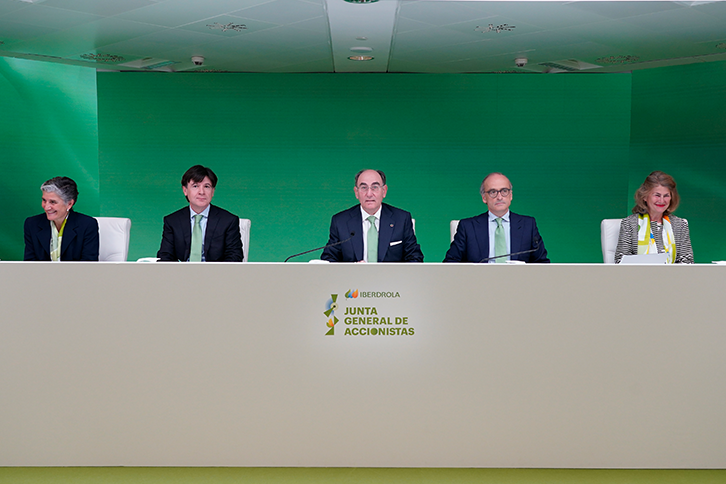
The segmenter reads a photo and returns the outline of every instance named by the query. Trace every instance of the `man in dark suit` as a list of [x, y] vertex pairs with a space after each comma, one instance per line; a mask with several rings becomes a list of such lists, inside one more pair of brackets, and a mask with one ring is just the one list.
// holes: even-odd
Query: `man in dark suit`
[[[444, 262], [480, 262], [487, 258], [493, 258], [486, 262], [503, 262], [510, 259], [533, 263], [550, 263], [534, 218], [513, 213], [508, 210], [512, 200], [512, 185], [508, 178], [500, 173], [490, 173], [483, 181], [480, 190], [483, 202], [487, 205], [489, 211], [478, 216], [461, 220]], [[512, 253], [511, 257], [496, 257]], [[525, 252], [514, 255], [518, 252]]]
[[385, 174], [379, 170], [363, 170], [355, 176], [354, 193], [360, 204], [332, 216], [328, 246], [320, 258], [333, 262], [423, 262], [423, 255], [417, 242], [410, 213], [383, 203], [387, 190]]
[[243, 256], [238, 217], [229, 212], [211, 204], [218, 179], [211, 169], [196, 164], [184, 174], [181, 181], [182, 190], [190, 205], [165, 217], [161, 245], [156, 257], [163, 261], [243, 262]]
[[97, 219], [72, 210], [78, 196], [77, 184], [69, 177], [54, 177], [41, 185], [43, 214], [27, 218], [24, 225], [24, 236], [25, 242], [24, 261], [99, 261], [99, 232]]

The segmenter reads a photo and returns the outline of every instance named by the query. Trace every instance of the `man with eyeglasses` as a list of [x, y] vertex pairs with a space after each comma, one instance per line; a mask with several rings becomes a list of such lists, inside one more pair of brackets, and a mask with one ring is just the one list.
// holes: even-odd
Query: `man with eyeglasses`
[[423, 255], [417, 242], [410, 213], [383, 203], [387, 193], [386, 176], [381, 170], [362, 170], [355, 175], [354, 193], [360, 204], [332, 216], [328, 246], [323, 252], [321, 259], [333, 262], [423, 262]]
[[483, 202], [487, 205], [488, 211], [478, 216], [461, 220], [444, 262], [478, 262], [501, 263], [510, 260], [517, 260], [529, 263], [550, 263], [547, 253], [533, 217], [519, 215], [509, 211], [512, 198], [512, 185], [508, 178], [501, 173], [491, 173], [483, 180], [480, 190]]

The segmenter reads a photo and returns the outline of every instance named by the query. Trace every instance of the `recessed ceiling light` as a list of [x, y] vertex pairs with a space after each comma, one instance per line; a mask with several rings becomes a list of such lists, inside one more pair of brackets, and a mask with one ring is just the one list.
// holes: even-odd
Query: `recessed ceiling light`
[[368, 40], [368, 38], [364, 36], [360, 36], [355, 38], [357, 39], [355, 40], [364, 41]]
[[344, 0], [348, 3], [359, 4], [365, 4], [374, 3], [378, 2], [378, 0]]
[[348, 59], [354, 61], [369, 61], [374, 59], [374, 57], [365, 55], [355, 55], [353, 56], [349, 56]]
[[362, 47], [352, 47], [351, 46], [350, 51], [357, 52], [372, 52], [374, 48], [360, 46]]

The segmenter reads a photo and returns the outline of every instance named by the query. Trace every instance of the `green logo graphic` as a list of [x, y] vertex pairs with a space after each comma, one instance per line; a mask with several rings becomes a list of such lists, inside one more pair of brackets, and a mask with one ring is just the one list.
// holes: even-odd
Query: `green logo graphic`
[[339, 322], [338, 318], [334, 316], [334, 311], [338, 309], [337, 298], [338, 294], [331, 294], [331, 299], [329, 299], [326, 305], [326, 309], [323, 313], [328, 319], [326, 326], [330, 328], [325, 335], [327, 336], [334, 335], [334, 326]]

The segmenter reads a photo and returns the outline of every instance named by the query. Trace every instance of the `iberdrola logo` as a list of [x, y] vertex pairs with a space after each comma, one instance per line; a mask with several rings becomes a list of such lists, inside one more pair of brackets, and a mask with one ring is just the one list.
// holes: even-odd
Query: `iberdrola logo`
[[357, 298], [359, 294], [359, 291], [356, 289], [355, 291], [351, 292], [351, 290], [348, 290], [345, 295], [346, 298]]
[[[331, 294], [331, 297], [328, 301], [326, 305], [327, 310], [322, 313], [328, 318], [326, 326], [330, 328], [326, 335], [334, 335], [334, 327], [336, 323], [340, 320], [334, 315], [334, 311], [338, 309], [337, 300], [337, 294]], [[357, 296], [357, 290], [356, 292], [356, 298]]]

